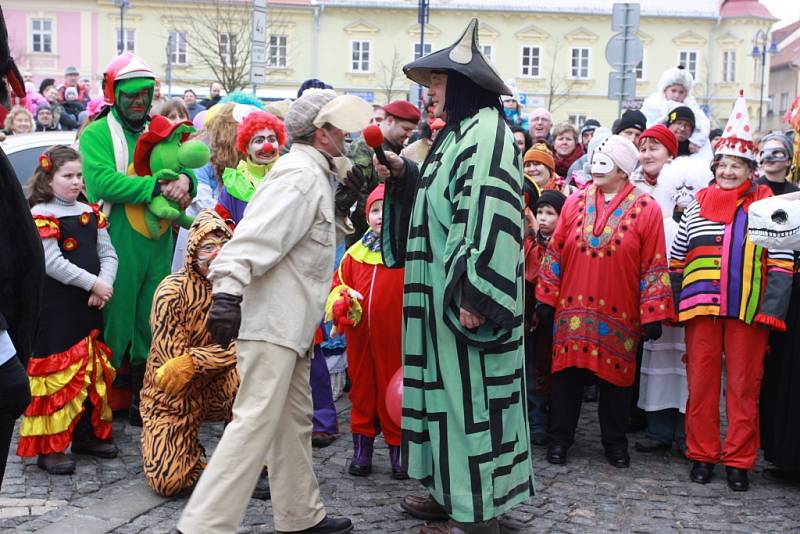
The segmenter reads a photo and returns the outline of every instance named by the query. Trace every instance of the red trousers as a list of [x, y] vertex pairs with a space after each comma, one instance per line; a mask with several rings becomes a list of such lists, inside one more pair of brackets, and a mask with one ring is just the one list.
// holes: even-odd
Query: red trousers
[[390, 380], [401, 365], [399, 350], [400, 344], [395, 348], [386, 345], [383, 339], [370, 339], [369, 332], [347, 330], [347, 341], [348, 373], [351, 379], [351, 389], [349, 395], [351, 402], [351, 432], [369, 437], [375, 437], [379, 430], [383, 432], [384, 440], [388, 445], [399, 446], [401, 442], [401, 430], [390, 418], [386, 407], [385, 394]]
[[[686, 323], [687, 373], [689, 394], [686, 411], [687, 456], [693, 460], [714, 464], [719, 463], [741, 469], [750, 469], [754, 467], [759, 443], [758, 404], [764, 359], [768, 343], [769, 331], [760, 327], [748, 325], [738, 319], [711, 317], [695, 317]], [[719, 409], [723, 351], [725, 355], [726, 378], [726, 410], [728, 426], [724, 441], [720, 447], [720, 420]]]

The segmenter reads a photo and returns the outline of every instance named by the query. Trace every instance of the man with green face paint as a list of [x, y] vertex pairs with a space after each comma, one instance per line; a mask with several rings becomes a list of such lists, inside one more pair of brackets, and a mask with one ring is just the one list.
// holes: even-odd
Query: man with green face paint
[[125, 352], [129, 351], [132, 397], [130, 415], [130, 423], [140, 427], [139, 398], [151, 337], [148, 319], [154, 293], [159, 283], [170, 271], [173, 239], [169, 221], [161, 220], [160, 233], [153, 238], [146, 227], [144, 217], [149, 201], [160, 194], [186, 208], [197, 189], [193, 177], [168, 175], [137, 176], [132, 166], [135, 143], [145, 129], [154, 91], [155, 74], [138, 56], [126, 52], [114, 59], [104, 73], [103, 88], [106, 107], [99, 117], [85, 128], [80, 137], [80, 144], [86, 189], [90, 202], [103, 202], [103, 209], [109, 218], [109, 233], [120, 260], [113, 296], [105, 308], [105, 339], [112, 351], [112, 364], [117, 368], [121, 365]]

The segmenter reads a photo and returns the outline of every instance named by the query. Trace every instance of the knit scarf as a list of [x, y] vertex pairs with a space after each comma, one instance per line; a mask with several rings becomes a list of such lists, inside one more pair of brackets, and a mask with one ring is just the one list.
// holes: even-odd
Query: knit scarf
[[364, 235], [361, 240], [362, 244], [369, 250], [372, 252], [377, 252], [381, 251], [381, 237], [372, 230], [368, 230]]
[[[740, 199], [748, 193], [752, 184], [751, 180], [746, 180], [742, 185], [734, 189], [722, 189], [715, 183], [697, 193], [697, 199], [700, 204], [700, 214], [704, 219], [725, 224], [730, 224], [736, 212]], [[746, 212], [752, 200], [749, 202], [745, 201], [744, 208]]]
[[576, 147], [570, 155], [560, 156], [557, 152], [554, 154], [555, 168], [556, 174], [567, 177], [570, 166], [585, 153], [581, 144], [577, 143]]

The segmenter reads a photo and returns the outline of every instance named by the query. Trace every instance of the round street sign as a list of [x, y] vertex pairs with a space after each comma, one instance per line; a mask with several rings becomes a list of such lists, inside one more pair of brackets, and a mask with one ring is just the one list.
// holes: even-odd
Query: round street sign
[[606, 58], [610, 66], [614, 68], [621, 68], [624, 66], [636, 65], [643, 59], [643, 45], [640, 39], [634, 35], [631, 35], [626, 38], [623, 34], [616, 34], [608, 41], [606, 49]]

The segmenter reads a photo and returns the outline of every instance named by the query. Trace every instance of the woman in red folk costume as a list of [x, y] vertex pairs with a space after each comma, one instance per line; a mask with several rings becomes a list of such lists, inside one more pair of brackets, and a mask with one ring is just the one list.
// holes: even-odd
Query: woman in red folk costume
[[[747, 235], [749, 205], [772, 194], [768, 186], [755, 184], [756, 156], [744, 97], [739, 96], [722, 137], [718, 142], [712, 167], [715, 183], [700, 191], [684, 213], [671, 252], [670, 267], [678, 317], [686, 329], [688, 396], [686, 412], [687, 457], [694, 461], [689, 478], [702, 485], [708, 482], [717, 463], [725, 464], [729, 488], [735, 491], [746, 491], [749, 486], [747, 471], [755, 466], [758, 443], [758, 401], [770, 329], [786, 331], [784, 320], [792, 289], [793, 253], [787, 250], [767, 249], [755, 245]], [[719, 408], [723, 353], [725, 353], [727, 433], [721, 446]]]
[[239, 163], [235, 169], [229, 168], [225, 169], [222, 178], [224, 186], [221, 190], [215, 210], [225, 219], [229, 219], [238, 224], [244, 215], [245, 208], [259, 185], [278, 159], [280, 148], [287, 142], [283, 123], [273, 114], [262, 111], [253, 111], [246, 116], [238, 128], [236, 143], [238, 151], [248, 157]]
[[382, 224], [384, 185], [380, 184], [367, 198], [366, 211], [370, 230], [346, 252], [334, 277], [326, 311], [328, 320], [333, 319], [335, 328], [347, 336], [348, 370], [352, 381], [351, 400], [351, 429], [354, 445], [354, 451], [349, 473], [356, 476], [365, 476], [371, 473], [373, 445], [376, 434], [381, 431], [389, 448], [393, 479], [408, 479], [400, 457], [400, 426], [389, 418], [385, 400], [387, 387], [392, 377], [401, 365], [401, 339], [404, 269], [387, 269], [382, 262], [380, 233]]
[[630, 463], [625, 432], [636, 371], [637, 344], [640, 338], [657, 339], [661, 334], [661, 321], [673, 317], [673, 304], [670, 290], [661, 210], [652, 197], [633, 186], [629, 179], [638, 161], [638, 152], [630, 140], [614, 135], [603, 141], [591, 157], [593, 184], [567, 199], [540, 269], [536, 294], [539, 325], [554, 322], [550, 430], [551, 441], [546, 459], [553, 464], [565, 464], [568, 447], [572, 445], [579, 416], [584, 384], [596, 375], [598, 384], [601, 437], [606, 457], [613, 467], [626, 468]]

